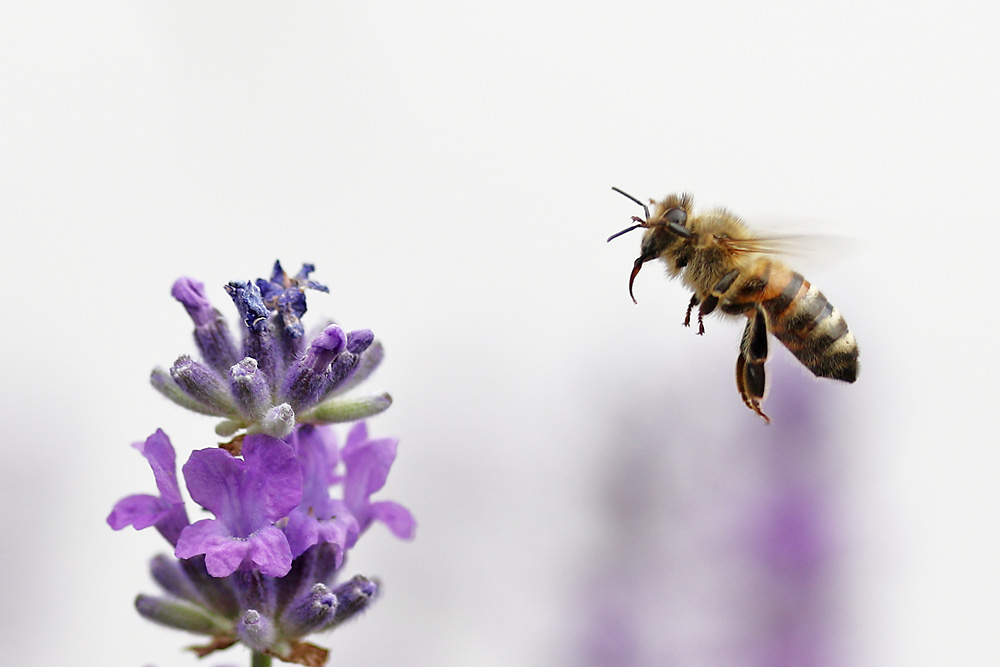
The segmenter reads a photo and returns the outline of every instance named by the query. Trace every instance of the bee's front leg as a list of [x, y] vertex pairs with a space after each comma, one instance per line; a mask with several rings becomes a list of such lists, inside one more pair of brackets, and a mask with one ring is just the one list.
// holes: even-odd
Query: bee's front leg
[[712, 289], [708, 296], [701, 303], [699, 307], [698, 318], [699, 328], [698, 335], [703, 335], [705, 331], [703, 323], [703, 317], [708, 314], [714, 311], [718, 304], [720, 299], [733, 284], [739, 275], [739, 270], [733, 269], [721, 278]]
[[748, 321], [742, 337], [739, 356], [736, 365], [736, 378], [738, 390], [746, 406], [770, 423], [770, 420], [760, 407], [760, 402], [764, 397], [766, 386], [765, 364], [768, 353], [767, 326], [766, 316], [759, 304], [748, 317]]

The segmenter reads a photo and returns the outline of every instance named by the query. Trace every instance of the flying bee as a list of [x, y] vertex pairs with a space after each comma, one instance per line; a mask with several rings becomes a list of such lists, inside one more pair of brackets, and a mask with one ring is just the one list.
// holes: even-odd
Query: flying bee
[[671, 195], [661, 201], [649, 200], [656, 208], [652, 216], [646, 204], [617, 188], [612, 189], [643, 207], [645, 219], [633, 216], [634, 225], [609, 237], [608, 242], [634, 229], [645, 228], [639, 257], [635, 260], [629, 282], [629, 293], [635, 303], [632, 284], [644, 263], [656, 259], [664, 261], [670, 277], [678, 277], [693, 292], [683, 324], [690, 327], [692, 310], [697, 306], [698, 335], [705, 333], [703, 317], [717, 311], [728, 316], [743, 316], [747, 318], [736, 363], [737, 388], [745, 405], [770, 423], [760, 406], [766, 387], [764, 364], [768, 355], [768, 331], [772, 334], [804, 365], [816, 376], [854, 383], [859, 371], [857, 344], [844, 319], [820, 291], [775, 257], [775, 241], [756, 237], [735, 214], [721, 208], [694, 215], [690, 195]]

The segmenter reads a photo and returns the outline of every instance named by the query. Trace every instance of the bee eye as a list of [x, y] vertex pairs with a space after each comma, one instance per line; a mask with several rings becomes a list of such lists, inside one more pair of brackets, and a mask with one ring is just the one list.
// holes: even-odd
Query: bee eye
[[665, 215], [666, 222], [670, 224], [675, 224], [683, 226], [685, 225], [687, 218], [685, 210], [681, 208], [672, 208]]

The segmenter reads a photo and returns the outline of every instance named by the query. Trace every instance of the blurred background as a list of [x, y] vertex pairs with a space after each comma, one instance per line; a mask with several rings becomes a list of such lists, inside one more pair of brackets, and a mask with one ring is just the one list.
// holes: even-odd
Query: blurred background
[[[190, 321], [168, 291], [178, 275], [196, 276], [234, 322], [225, 282], [267, 276], [276, 257], [291, 271], [311, 261], [331, 294], [309, 294], [310, 315], [374, 330], [387, 347], [386, 362], [366, 387], [391, 392], [395, 405], [370, 423], [372, 434], [400, 436], [399, 456], [382, 498], [404, 502], [419, 519], [416, 541], [402, 543], [377, 526], [353, 553], [347, 570], [381, 577], [386, 594], [364, 619], [320, 639], [337, 665], [895, 665], [994, 664], [1000, 657], [1000, 593], [995, 370], [993, 290], [998, 133], [997, 8], [985, 3], [619, 3], [515, 2], [209, 3], [13, 3], [0, 10], [0, 254], [10, 288], [4, 328], [0, 548], [0, 653], [8, 665], [249, 665], [238, 649], [199, 661], [181, 649], [197, 639], [147, 623], [132, 608], [137, 592], [156, 593], [146, 562], [166, 546], [155, 531], [114, 533], [104, 520], [118, 498], [154, 488], [147, 465], [128, 445], [163, 427], [182, 453], [215, 443], [212, 420], [183, 412], [148, 387], [148, 371], [193, 350]], [[826, 235], [810, 263], [795, 264], [844, 313], [861, 346], [862, 373], [856, 385], [814, 380], [782, 349], [770, 361], [769, 427], [741, 405], [732, 376], [742, 324], [709, 318], [704, 338], [680, 325], [689, 294], [651, 264], [639, 275], [632, 304], [626, 286], [640, 233], [604, 242], [639, 212], [613, 185], [644, 199], [691, 191], [697, 207], [725, 205], [762, 230], [772, 221], [796, 233]]]

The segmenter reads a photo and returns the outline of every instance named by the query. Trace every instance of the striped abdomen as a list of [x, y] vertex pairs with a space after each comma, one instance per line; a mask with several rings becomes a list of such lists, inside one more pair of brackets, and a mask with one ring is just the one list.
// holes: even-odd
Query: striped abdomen
[[725, 295], [724, 311], [733, 312], [742, 304], [744, 308], [751, 301], [760, 304], [766, 311], [769, 331], [802, 363], [815, 375], [850, 382], [856, 381], [859, 369], [857, 344], [843, 317], [822, 293], [796, 272], [779, 264], [768, 262], [767, 269], [734, 286], [733, 294]]

